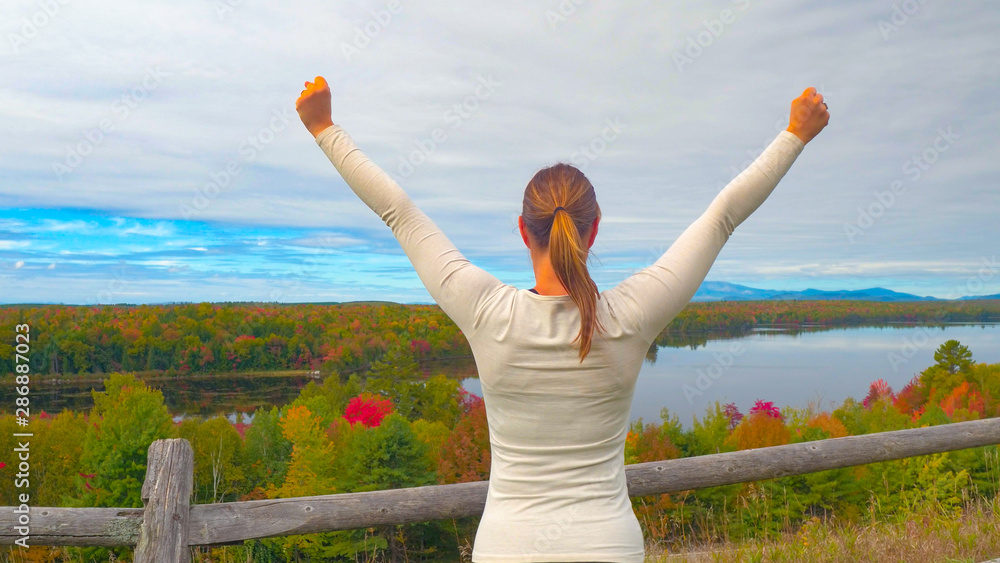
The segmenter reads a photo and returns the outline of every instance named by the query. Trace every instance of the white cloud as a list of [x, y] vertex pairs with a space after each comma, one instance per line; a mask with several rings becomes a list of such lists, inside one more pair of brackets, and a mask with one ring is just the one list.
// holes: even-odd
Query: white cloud
[[[341, 46], [385, 4], [379, 1], [277, 5], [243, 3], [220, 17], [210, 1], [150, 1], [136, 6], [98, 0], [83, 10], [69, 4], [16, 54], [3, 52], [5, 68], [19, 79], [0, 88], [0, 115], [11, 134], [0, 136], [0, 206], [94, 209], [106, 213], [113, 226], [99, 231], [93, 222], [0, 219], [0, 251], [34, 251], [34, 244], [12, 234], [52, 232], [168, 241], [182, 235], [171, 225], [201, 192], [214, 194], [192, 219], [234, 227], [281, 226], [331, 230], [330, 246], [384, 245], [392, 235], [341, 180], [291, 110], [304, 81], [322, 73], [333, 84], [335, 116], [377, 165], [393, 176], [464, 252], [498, 264], [528, 264], [514, 223], [526, 182], [537, 169], [564, 160], [597, 135], [606, 119], [619, 117], [629, 128], [585, 167], [605, 214], [595, 250], [611, 264], [639, 263], [661, 252], [705, 209], [716, 192], [777, 134], [792, 99], [807, 86], [818, 86], [831, 105], [831, 125], [807, 147], [773, 194], [732, 237], [711, 275], [796, 277], [934, 274], [947, 280], [995, 248], [995, 218], [1000, 212], [1000, 199], [992, 196], [1000, 165], [993, 154], [1000, 138], [1000, 112], [993, 108], [998, 92], [1000, 6], [983, 0], [957, 4], [927, 3], [886, 40], [877, 25], [892, 14], [891, 5], [849, 0], [830, 7], [808, 2], [751, 3], [680, 72], [674, 60], [722, 9], [740, 4], [726, 1], [678, 6], [661, 3], [584, 3], [554, 28], [545, 15], [559, 3], [526, 1], [410, 4], [348, 63]], [[938, 128], [951, 126], [963, 136], [853, 245], [844, 237], [843, 226], [903, 174], [902, 164], [928, 146]], [[130, 109], [61, 182], [51, 168], [113, 112], [114, 103], [140, 85], [149, 67], [161, 67], [164, 81]], [[501, 85], [455, 128], [445, 113], [473, 96], [480, 76], [491, 76]], [[400, 159], [419, 149], [436, 128], [448, 133], [410, 177], [398, 176]], [[13, 1], [7, 28], [38, 11], [37, 2]], [[322, 246], [323, 233], [290, 239], [270, 239], [273, 245]], [[209, 186], [231, 161], [241, 169], [222, 189]], [[206, 253], [215, 243], [200, 237], [179, 246]], [[273, 116], [282, 110], [293, 119], [270, 132]], [[247, 158], [248, 136], [262, 146]]]
[[166, 222], [159, 222], [151, 226], [136, 224], [118, 231], [118, 235], [135, 235], [151, 237], [165, 237], [173, 235], [176, 232], [172, 225]]
[[800, 263], [784, 265], [746, 265], [740, 266], [748, 273], [767, 276], [784, 275], [826, 277], [892, 275], [905, 275], [917, 273], [927, 273], [968, 275], [976, 272], [983, 264], [977, 261], [946, 261], [932, 260], [922, 261], [915, 260], [911, 261], [850, 262], [834, 263]]

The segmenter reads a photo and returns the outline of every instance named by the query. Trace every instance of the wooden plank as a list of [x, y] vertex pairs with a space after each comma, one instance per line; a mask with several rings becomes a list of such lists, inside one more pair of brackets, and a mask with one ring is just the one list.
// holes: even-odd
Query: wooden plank
[[188, 539], [190, 526], [190, 500], [193, 489], [193, 451], [186, 439], [155, 440], [148, 449], [147, 473], [141, 492], [145, 510], [134, 554], [134, 563], [191, 563]]
[[[644, 496], [794, 475], [948, 451], [1000, 444], [1000, 417], [937, 426], [825, 440], [625, 466], [630, 496]], [[482, 515], [489, 481], [356, 493], [198, 505], [191, 506], [187, 543], [191, 545], [219, 545], [255, 538], [312, 533]], [[141, 509], [31, 507], [31, 545], [135, 545], [136, 520], [143, 513]], [[12, 544], [18, 536], [13, 531], [17, 519], [12, 507], [0, 507], [0, 544]]]
[[[29, 512], [30, 521], [28, 545], [75, 546], [112, 546], [135, 545], [138, 539], [144, 510], [140, 508], [77, 508], [55, 507], [30, 507]], [[0, 545], [10, 545], [21, 535], [16, 534], [15, 529], [18, 515], [13, 512], [14, 507], [0, 507]]]
[[464, 517], [483, 514], [489, 481], [478, 482], [428, 486], [355, 493], [197, 505], [191, 507], [191, 523], [190, 541], [192, 545], [212, 545], [253, 538], [302, 534]]
[[[1000, 417], [937, 426], [809, 442], [625, 466], [630, 496], [643, 496], [786, 476], [1000, 443]], [[190, 535], [192, 545], [207, 545], [253, 538], [333, 531], [388, 524], [482, 515], [489, 481], [464, 484], [299, 498], [265, 500], [192, 506], [192, 529]]]
[[963, 449], [1000, 444], [1000, 417], [980, 420], [807, 442], [672, 460], [634, 464], [627, 467], [629, 495], [634, 497], [696, 489], [795, 475]]

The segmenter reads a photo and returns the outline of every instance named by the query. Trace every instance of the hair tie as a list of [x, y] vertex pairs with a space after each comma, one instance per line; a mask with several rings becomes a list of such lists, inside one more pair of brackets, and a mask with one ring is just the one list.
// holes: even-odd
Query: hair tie
[[554, 217], [556, 212], [561, 209], [565, 211], [565, 208], [561, 206], [557, 206], [553, 211], [553, 217]]

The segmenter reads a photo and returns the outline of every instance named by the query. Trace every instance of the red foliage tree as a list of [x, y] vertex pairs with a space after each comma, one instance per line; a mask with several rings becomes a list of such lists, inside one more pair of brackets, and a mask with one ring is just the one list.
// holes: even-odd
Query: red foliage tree
[[470, 393], [463, 388], [459, 388], [458, 395], [458, 401], [463, 413], [467, 413], [476, 408], [482, 407], [484, 402], [483, 398], [474, 394]]
[[367, 427], [376, 427], [380, 425], [384, 417], [393, 411], [393, 407], [391, 401], [378, 395], [365, 392], [358, 396], [351, 399], [345, 408], [344, 418], [353, 425], [355, 422], [360, 422]]
[[891, 388], [885, 380], [880, 378], [870, 384], [869, 392], [863, 402], [865, 407], [870, 409], [874, 403], [883, 398], [887, 398], [894, 403], [895, 401], [895, 396]]
[[781, 420], [783, 420], [780, 409], [776, 407], [772, 401], [764, 401], [757, 399], [754, 406], [750, 409], [749, 415], [752, 416], [758, 413], [762, 413], [768, 416]]
[[423, 357], [428, 354], [431, 350], [431, 346], [426, 340], [418, 339], [413, 339], [410, 343], [411, 352], [412, 352], [418, 357]]
[[729, 403], [724, 406], [724, 413], [729, 421], [729, 430], [733, 430], [737, 427], [744, 417], [744, 416], [739, 410], [735, 403]]
[[893, 403], [896, 409], [903, 413], [914, 417], [914, 419], [919, 418], [918, 411], [923, 412], [923, 408], [928, 396], [928, 392], [923, 386], [918, 375], [912, 378], [901, 390], [894, 398]]

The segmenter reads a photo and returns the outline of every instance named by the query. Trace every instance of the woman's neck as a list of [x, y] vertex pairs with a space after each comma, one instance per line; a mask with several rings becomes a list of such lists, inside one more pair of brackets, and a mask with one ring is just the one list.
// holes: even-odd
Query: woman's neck
[[533, 289], [540, 295], [555, 296], [564, 296], [569, 294], [567, 289], [563, 286], [555, 272], [547, 255], [540, 257], [533, 262], [533, 267], [536, 279], [536, 283]]

